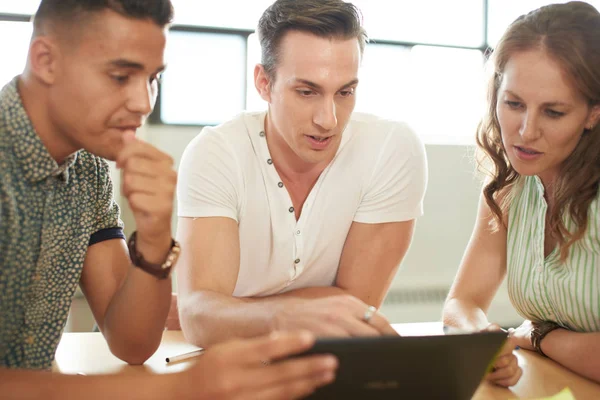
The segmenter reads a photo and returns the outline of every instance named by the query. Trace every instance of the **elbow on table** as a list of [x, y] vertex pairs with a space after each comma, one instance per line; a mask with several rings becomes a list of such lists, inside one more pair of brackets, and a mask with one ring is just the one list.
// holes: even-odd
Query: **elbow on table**
[[126, 341], [122, 340], [118, 342], [108, 341], [110, 350], [113, 355], [125, 362], [131, 365], [143, 365], [156, 351], [160, 344], [160, 337], [158, 341], [142, 340], [130, 340]]

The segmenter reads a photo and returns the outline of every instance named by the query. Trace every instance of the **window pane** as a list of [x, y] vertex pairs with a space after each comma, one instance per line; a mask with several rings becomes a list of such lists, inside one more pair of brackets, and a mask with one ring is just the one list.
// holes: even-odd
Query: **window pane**
[[161, 88], [161, 120], [166, 124], [214, 125], [229, 119], [244, 109], [245, 92], [246, 37], [236, 35], [171, 31], [169, 37], [167, 52], [168, 67], [163, 76]]
[[353, 3], [360, 8], [364, 16], [364, 24], [370, 38], [402, 41], [416, 43], [425, 43], [471, 47], [482, 47], [484, 40], [484, 15], [483, 0], [430, 0], [408, 1], [373, 0], [354, 0]]
[[369, 44], [366, 49], [359, 73], [359, 84], [356, 91], [357, 100], [356, 111], [368, 112], [388, 118], [398, 120], [406, 120], [410, 114], [408, 108], [409, 96], [406, 95], [409, 89], [411, 77], [409, 76], [410, 68], [410, 48], [392, 45]]
[[476, 127], [484, 107], [484, 99], [482, 95], [484, 86], [482, 53], [477, 50], [454, 49], [426, 46], [415, 46], [411, 51], [397, 46], [370, 45], [365, 55], [364, 65], [361, 69], [361, 81], [357, 96], [357, 111], [371, 112], [388, 118], [407, 121], [423, 139], [426, 143], [472, 143]]
[[[518, 17], [542, 6], [555, 3], [566, 3], [568, 0], [489, 0], [488, 13], [488, 41], [491, 46], [494, 47], [508, 26]], [[591, 4], [600, 10], [600, 0], [588, 0], [587, 3]]]
[[0, 86], [3, 86], [15, 76], [21, 73], [25, 67], [32, 30], [32, 24], [24, 22], [0, 22], [0, 37], [5, 38], [11, 38], [3, 41], [3, 53], [11, 56], [4, 57], [0, 65]]
[[172, 0], [175, 11], [175, 23], [179, 24], [229, 28], [254, 30], [260, 17], [266, 8], [273, 3], [273, 0], [222, 0], [218, 1], [208, 0]]
[[261, 98], [256, 89], [254, 83], [254, 68], [261, 60], [261, 51], [257, 34], [251, 34], [248, 39], [248, 56], [247, 79], [247, 92], [246, 109], [249, 111], [261, 111], [267, 109], [267, 103]]
[[0, 0], [0, 13], [19, 14], [34, 14], [39, 6], [41, 0]]

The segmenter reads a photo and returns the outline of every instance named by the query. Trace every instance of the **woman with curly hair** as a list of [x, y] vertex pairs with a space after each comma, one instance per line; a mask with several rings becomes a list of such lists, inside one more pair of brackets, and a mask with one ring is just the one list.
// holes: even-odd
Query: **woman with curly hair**
[[600, 14], [593, 6], [582, 1], [545, 6], [520, 17], [509, 26], [489, 59], [492, 74], [488, 90], [488, 110], [477, 131], [477, 144], [481, 154], [480, 165], [488, 175], [482, 194], [475, 228], [444, 307], [444, 324], [470, 330], [498, 329], [497, 325], [489, 323], [486, 312], [500, 284], [507, 277], [510, 300], [525, 322], [517, 328], [509, 330], [510, 340], [487, 379], [504, 386], [511, 386], [517, 382], [522, 372], [512, 351], [515, 346], [536, 351], [586, 377], [600, 382], [600, 205], [598, 201], [600, 177]]

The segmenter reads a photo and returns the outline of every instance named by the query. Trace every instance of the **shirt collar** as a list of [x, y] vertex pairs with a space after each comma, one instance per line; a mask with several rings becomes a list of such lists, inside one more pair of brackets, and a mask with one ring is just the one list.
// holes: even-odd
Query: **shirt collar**
[[0, 103], [3, 107], [1, 118], [5, 120], [8, 132], [12, 140], [14, 155], [19, 160], [25, 179], [34, 184], [52, 176], [57, 177], [64, 183], [68, 183], [69, 175], [69, 169], [76, 162], [78, 153], [71, 154], [60, 166], [51, 156], [36, 132], [23, 104], [17, 88], [18, 77], [16, 77], [0, 91]]

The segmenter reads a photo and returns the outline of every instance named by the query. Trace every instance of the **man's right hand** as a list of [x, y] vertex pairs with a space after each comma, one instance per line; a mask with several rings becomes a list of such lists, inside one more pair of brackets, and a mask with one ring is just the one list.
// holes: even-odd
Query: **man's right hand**
[[314, 343], [315, 337], [308, 332], [281, 332], [253, 339], [236, 340], [216, 345], [199, 358], [196, 364], [183, 373], [184, 381], [178, 380], [177, 391], [183, 391], [183, 399], [236, 400], [263, 400], [294, 399], [307, 396], [317, 388], [333, 381], [338, 364], [336, 358], [330, 355], [317, 355], [287, 359], [291, 355], [297, 354], [309, 349]]
[[380, 312], [374, 312], [368, 322], [364, 319], [369, 306], [359, 299], [349, 294], [342, 294], [312, 299], [300, 298], [289, 298], [282, 302], [274, 318], [273, 330], [290, 330], [303, 329], [311, 331], [317, 336], [340, 337], [369, 336], [390, 335], [399, 336], [385, 317]]

